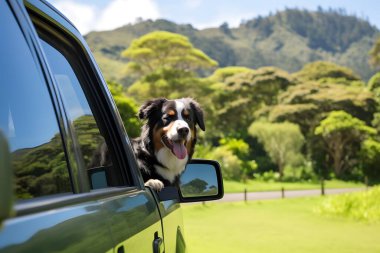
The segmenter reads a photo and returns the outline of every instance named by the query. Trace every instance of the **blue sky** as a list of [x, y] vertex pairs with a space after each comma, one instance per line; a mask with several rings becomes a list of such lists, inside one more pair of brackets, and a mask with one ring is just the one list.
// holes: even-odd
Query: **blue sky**
[[47, 0], [52, 4], [70, 18], [80, 31], [84, 34], [94, 30], [109, 30], [114, 29], [129, 23], [134, 23], [138, 17], [145, 19], [153, 19], [164, 18], [182, 24], [191, 24], [195, 27], [201, 29], [209, 27], [216, 27], [226, 21], [231, 27], [235, 27], [239, 25], [241, 21], [251, 19], [260, 15], [264, 16], [286, 8], [296, 8], [314, 10], [319, 6], [325, 9], [332, 8], [336, 9], [340, 8], [345, 9], [348, 14], [353, 14], [359, 17], [366, 19], [372, 24], [380, 28], [380, 0], [264, 0], [195, 0], [85, 0]]

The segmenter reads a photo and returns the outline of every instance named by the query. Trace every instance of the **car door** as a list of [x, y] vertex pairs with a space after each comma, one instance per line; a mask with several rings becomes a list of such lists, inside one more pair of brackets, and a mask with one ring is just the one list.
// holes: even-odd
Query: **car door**
[[59, 110], [55, 106], [54, 91], [47, 81], [36, 54], [30, 31], [22, 19], [15, 19], [15, 13], [22, 14], [18, 5], [14, 0], [10, 6], [6, 1], [0, 1], [0, 33], [2, 37], [0, 44], [0, 113], [0, 130], [6, 138], [12, 154], [11, 158], [13, 178], [7, 178], [13, 181], [14, 197], [14, 217], [4, 221], [0, 229], [0, 252], [84, 252], [93, 247], [99, 252], [106, 252], [113, 249], [113, 242], [107, 230], [107, 225], [102, 204], [93, 198], [88, 198], [84, 195], [76, 194], [71, 179], [71, 166], [67, 159], [65, 148], [65, 141], [62, 135], [62, 128]]
[[[24, 46], [30, 55], [31, 61], [24, 72], [17, 77], [26, 76], [20, 82], [26, 90], [24, 96], [13, 100], [22, 104], [23, 109], [33, 109], [33, 104], [38, 105], [39, 111], [30, 113], [26, 111], [19, 117], [33, 118], [34, 132], [30, 131], [29, 122], [17, 123], [15, 113], [5, 110], [4, 127], [10, 140], [13, 153], [27, 158], [21, 161], [15, 160], [20, 168], [20, 173], [16, 173], [16, 196], [20, 198], [16, 203], [16, 217], [5, 221], [4, 226], [0, 233], [0, 251], [13, 252], [164, 252], [163, 235], [159, 210], [155, 199], [151, 191], [145, 188], [138, 173], [131, 147], [114, 104], [89, 51], [78, 31], [62, 16], [56, 13], [48, 4], [38, 1], [28, 1], [25, 9], [23, 1], [10, 1], [9, 6], [4, 2], [0, 2], [7, 8], [11, 7], [23, 32], [17, 40], [26, 42]], [[11, 140], [19, 125], [23, 125], [29, 131], [18, 139], [23, 140], [41, 135], [40, 142], [35, 141], [26, 146], [22, 146]], [[24, 74], [32, 71], [36, 65], [35, 79], [42, 79], [41, 86], [45, 86], [45, 92], [29, 90], [27, 86], [38, 82]], [[51, 152], [51, 156], [36, 159], [36, 163], [27, 164], [38, 154], [45, 154]], [[37, 195], [26, 186], [32, 185], [41, 190]], [[21, 58], [17, 61], [10, 56], [15, 64], [26, 65], [26, 61]], [[35, 101], [29, 102], [28, 92]], [[61, 149], [54, 152], [53, 144]], [[24, 201], [21, 197], [30, 198]]]

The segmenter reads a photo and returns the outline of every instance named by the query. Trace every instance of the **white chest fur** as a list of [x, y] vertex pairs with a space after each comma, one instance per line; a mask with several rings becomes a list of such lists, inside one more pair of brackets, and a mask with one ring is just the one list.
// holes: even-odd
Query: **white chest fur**
[[169, 149], [165, 148], [161, 148], [157, 153], [156, 156], [159, 162], [167, 168], [162, 168], [161, 166], [157, 165], [155, 165], [155, 169], [156, 168], [158, 173], [166, 179], [172, 183], [177, 175], [181, 174], [184, 170], [187, 162], [188, 160], [188, 155], [183, 159], [179, 159], [175, 156], [172, 153]]

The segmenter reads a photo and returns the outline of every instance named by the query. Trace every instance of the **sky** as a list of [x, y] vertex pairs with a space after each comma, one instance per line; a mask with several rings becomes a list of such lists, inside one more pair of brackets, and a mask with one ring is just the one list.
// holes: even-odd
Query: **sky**
[[165, 0], [47, 0], [54, 6], [69, 18], [83, 35], [91, 31], [112, 30], [127, 24], [135, 23], [139, 18], [156, 20], [162, 18], [181, 24], [190, 24], [199, 29], [219, 26], [225, 22], [231, 27], [236, 27], [240, 24], [242, 20], [248, 20], [256, 17], [260, 15], [265, 16], [271, 13], [289, 8], [295, 8], [311, 10], [316, 10], [319, 6], [325, 9], [331, 8], [336, 9], [340, 8], [345, 10], [347, 14], [352, 14], [367, 20], [373, 25], [380, 28], [380, 0], [264, 0]]

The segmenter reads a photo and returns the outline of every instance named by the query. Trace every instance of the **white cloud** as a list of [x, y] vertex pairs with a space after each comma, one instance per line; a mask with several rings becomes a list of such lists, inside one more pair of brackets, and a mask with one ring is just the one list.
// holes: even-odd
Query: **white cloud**
[[156, 19], [160, 17], [160, 15], [157, 7], [153, 0], [111, 0], [103, 9], [95, 5], [85, 4], [81, 4], [73, 0], [66, 0], [56, 1], [52, 0], [52, 4], [66, 16], [67, 16], [83, 35], [91, 31], [108, 30], [114, 29], [130, 23], [134, 23], [138, 18], [149, 19]]
[[80, 32], [85, 33], [89, 32], [94, 26], [94, 20], [96, 16], [96, 8], [92, 6], [87, 5], [78, 3], [70, 0], [64, 0], [66, 1], [61, 1], [53, 2], [52, 4], [66, 16], [67, 16], [78, 29]]
[[131, 0], [114, 0], [102, 11], [96, 26], [96, 30], [107, 30], [114, 29], [126, 24], [135, 22], [137, 18], [150, 19], [157, 19], [159, 16], [159, 12], [157, 7], [152, 0], [137, 0], [139, 1]]

